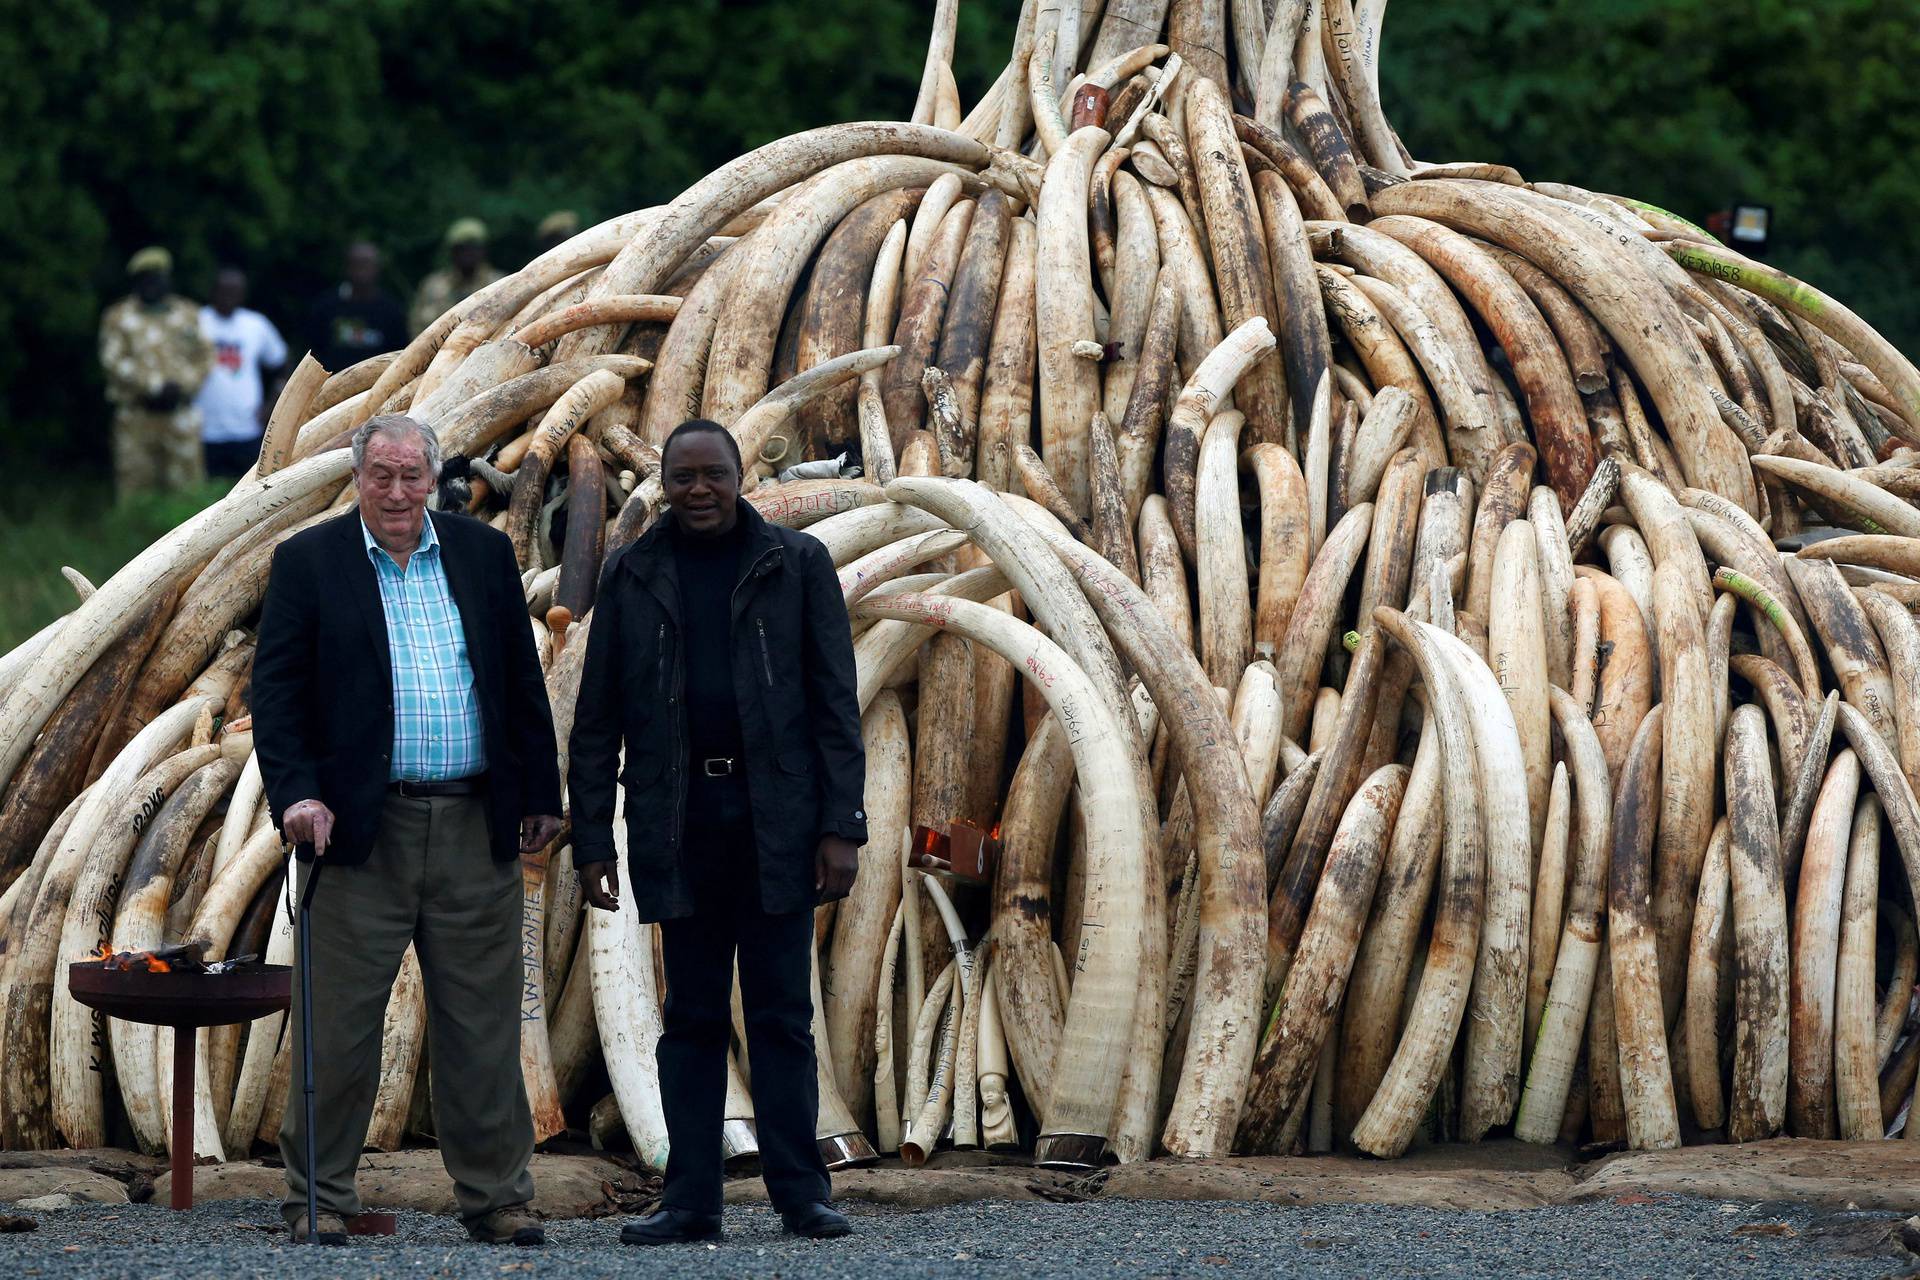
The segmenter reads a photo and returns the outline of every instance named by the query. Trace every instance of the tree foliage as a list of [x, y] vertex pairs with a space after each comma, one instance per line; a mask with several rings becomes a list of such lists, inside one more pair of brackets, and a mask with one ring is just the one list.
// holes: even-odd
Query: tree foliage
[[1739, 201], [1772, 205], [1774, 229], [1765, 259], [1847, 304], [1907, 353], [1920, 353], [1920, 295], [1913, 287], [1920, 258], [1920, 169], [1912, 162], [1920, 144], [1920, 5], [1916, 0], [1536, 0], [1519, 6], [1460, 3], [1405, 4], [1389, 9], [1383, 46], [1382, 91], [1388, 115], [1414, 154], [1424, 159], [1500, 160], [1532, 179], [1565, 181], [1646, 200], [1696, 220]]
[[[340, 0], [305, 6], [271, 0], [0, 0], [0, 326], [0, 452], [49, 460], [98, 459], [105, 425], [91, 343], [99, 309], [122, 290], [125, 255], [149, 241], [173, 247], [182, 289], [203, 296], [216, 262], [236, 258], [252, 271], [256, 304], [296, 328], [310, 295], [334, 279], [343, 241], [364, 234], [385, 246], [396, 294], [435, 264], [440, 233], [452, 218], [475, 213], [493, 225], [499, 265], [522, 262], [539, 217], [564, 206], [591, 220], [663, 200], [740, 151], [798, 129], [842, 120], [904, 116], [915, 95], [932, 6], [927, 0], [708, 0], [632, 5], [602, 0]], [[1920, 60], [1920, 0], [1543, 0], [1517, 5], [1405, 0], [1389, 12], [1382, 79], [1390, 115], [1417, 156], [1505, 160], [1528, 174], [1633, 194], [1695, 218], [1743, 197], [1775, 206], [1774, 262], [1842, 298], [1909, 351], [1920, 345], [1920, 305], [1909, 286], [1920, 240], [1907, 211], [1920, 202], [1920, 92], [1909, 69]], [[1017, 0], [965, 0], [956, 75], [970, 104], [1006, 62]]]

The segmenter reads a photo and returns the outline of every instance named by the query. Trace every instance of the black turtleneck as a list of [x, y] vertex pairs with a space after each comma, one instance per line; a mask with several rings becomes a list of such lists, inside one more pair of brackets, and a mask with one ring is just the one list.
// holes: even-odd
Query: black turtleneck
[[731, 603], [746, 542], [746, 526], [737, 520], [732, 529], [712, 537], [697, 537], [675, 527], [672, 540], [681, 606], [685, 685], [684, 692], [691, 756], [694, 761], [716, 756], [738, 756], [741, 751], [741, 733], [731, 666]]

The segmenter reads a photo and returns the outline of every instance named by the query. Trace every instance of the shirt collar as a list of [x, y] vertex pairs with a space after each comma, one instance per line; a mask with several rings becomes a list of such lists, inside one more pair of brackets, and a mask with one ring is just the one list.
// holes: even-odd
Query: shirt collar
[[[423, 519], [421, 538], [413, 554], [422, 555], [431, 553], [437, 554], [439, 544], [431, 513], [427, 513]], [[383, 557], [393, 564], [392, 556], [376, 541], [362, 515], [360, 521], [364, 544], [370, 558], [377, 560]]]

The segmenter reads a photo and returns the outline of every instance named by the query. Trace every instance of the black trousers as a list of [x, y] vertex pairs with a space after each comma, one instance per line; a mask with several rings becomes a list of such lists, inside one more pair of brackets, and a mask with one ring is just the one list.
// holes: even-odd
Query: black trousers
[[695, 776], [690, 783], [684, 855], [696, 901], [695, 915], [661, 923], [662, 949], [668, 990], [656, 1055], [670, 1145], [663, 1206], [714, 1214], [722, 1209], [722, 1144], [733, 966], [737, 953], [755, 1120], [763, 1175], [773, 1207], [784, 1212], [830, 1198], [830, 1180], [815, 1140], [818, 1105], [810, 974], [813, 921], [811, 911], [769, 915], [761, 910], [752, 821], [744, 779]]

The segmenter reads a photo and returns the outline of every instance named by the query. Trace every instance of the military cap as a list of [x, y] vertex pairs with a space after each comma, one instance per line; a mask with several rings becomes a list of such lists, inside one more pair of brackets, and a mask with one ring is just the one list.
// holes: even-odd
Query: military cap
[[548, 214], [537, 226], [536, 235], [543, 239], [553, 237], [570, 237], [579, 231], [580, 221], [578, 214], [572, 210], [558, 210]]
[[463, 217], [452, 223], [445, 234], [445, 243], [448, 247], [471, 243], [478, 244], [488, 241], [488, 232], [486, 226], [480, 219], [472, 217]]
[[147, 246], [134, 253], [127, 262], [126, 271], [132, 277], [151, 271], [170, 272], [172, 268], [172, 259], [168, 250], [159, 246]]

